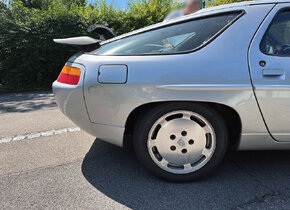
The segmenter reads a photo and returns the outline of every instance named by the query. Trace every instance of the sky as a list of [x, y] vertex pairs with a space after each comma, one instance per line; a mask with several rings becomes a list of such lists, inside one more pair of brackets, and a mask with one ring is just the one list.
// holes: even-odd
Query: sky
[[[119, 6], [120, 9], [125, 9], [127, 5], [127, 3], [131, 0], [105, 0], [109, 3], [113, 2], [114, 6], [117, 7]], [[88, 2], [92, 3], [95, 1], [93, 0], [88, 0]], [[178, 0], [181, 1], [185, 1], [183, 0]], [[210, 0], [212, 1], [214, 0]]]
[[[118, 5], [120, 9], [125, 9], [127, 5], [127, 2], [131, 1], [129, 0], [105, 0], [109, 3], [113, 2], [114, 6], [118, 7]], [[95, 1], [93, 0], [88, 0], [88, 2], [92, 3]]]

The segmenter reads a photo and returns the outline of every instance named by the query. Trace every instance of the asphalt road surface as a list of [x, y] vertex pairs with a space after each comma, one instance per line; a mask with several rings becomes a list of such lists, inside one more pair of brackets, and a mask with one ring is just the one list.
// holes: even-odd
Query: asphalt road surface
[[57, 108], [51, 93], [47, 92], [40, 92], [36, 93], [0, 95], [0, 209], [129, 209], [268, 209], [290, 209], [290, 151], [262, 152], [230, 152], [221, 166], [214, 174], [200, 181], [191, 183], [169, 183], [155, 178], [140, 166], [136, 160], [134, 154], [112, 145], [100, 141], [80, 130], [61, 113]]

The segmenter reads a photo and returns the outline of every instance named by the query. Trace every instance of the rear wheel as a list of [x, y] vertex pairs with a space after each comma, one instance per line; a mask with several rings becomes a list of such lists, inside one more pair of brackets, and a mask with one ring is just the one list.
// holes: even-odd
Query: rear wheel
[[169, 103], [171, 104], [160, 105], [145, 114], [144, 118], [138, 122], [134, 134], [134, 146], [137, 157], [146, 168], [155, 175], [170, 181], [190, 181], [204, 176], [210, 173], [219, 165], [223, 158], [227, 149], [228, 140], [226, 127], [224, 122], [217, 112], [208, 106], [204, 105], [189, 103]]

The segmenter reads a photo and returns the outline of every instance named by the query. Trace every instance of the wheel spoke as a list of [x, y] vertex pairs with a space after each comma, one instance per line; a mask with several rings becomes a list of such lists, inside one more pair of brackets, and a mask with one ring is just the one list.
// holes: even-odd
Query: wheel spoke
[[191, 120], [191, 118], [192, 114], [188, 113], [183, 113], [183, 118], [186, 119]]
[[187, 170], [192, 168], [191, 164], [185, 164], [184, 166], [184, 170]]
[[205, 148], [202, 153], [206, 158], [209, 157], [212, 152], [212, 150], [208, 149]]
[[163, 158], [160, 162], [161, 165], [167, 168], [168, 166], [168, 161], [167, 161]]
[[203, 126], [203, 128], [206, 134], [207, 133], [212, 133], [212, 129], [206, 124], [204, 128]]
[[160, 119], [159, 123], [161, 126], [165, 124], [167, 123], [165, 122], [167, 122], [165, 118], [161, 120]]
[[149, 143], [151, 148], [155, 146], [156, 146], [156, 140], [151, 140], [150, 138]]

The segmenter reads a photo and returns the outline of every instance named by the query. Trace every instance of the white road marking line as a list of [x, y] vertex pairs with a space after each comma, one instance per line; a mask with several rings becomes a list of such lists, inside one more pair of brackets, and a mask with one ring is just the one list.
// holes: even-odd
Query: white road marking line
[[13, 141], [18, 141], [26, 139], [32, 139], [41, 137], [45, 137], [49, 136], [58, 135], [70, 132], [75, 132], [80, 131], [80, 128], [78, 127], [70, 127], [72, 128], [67, 128], [55, 130], [43, 131], [44, 132], [33, 133], [21, 135], [12, 136], [0, 138], [0, 144], [3, 143], [7, 143]]

